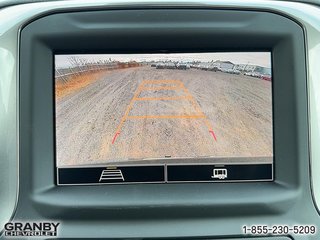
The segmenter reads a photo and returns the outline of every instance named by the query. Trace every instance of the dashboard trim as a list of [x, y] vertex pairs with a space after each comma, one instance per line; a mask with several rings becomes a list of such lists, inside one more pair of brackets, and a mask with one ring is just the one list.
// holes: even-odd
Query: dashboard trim
[[19, 55], [20, 33], [22, 28], [31, 22], [39, 18], [53, 13], [84, 10], [107, 9], [119, 9], [148, 7], [180, 7], [184, 8], [195, 7], [211, 9], [255, 10], [260, 11], [270, 12], [289, 17], [303, 27], [305, 34], [307, 74], [308, 107], [309, 121], [310, 156], [309, 167], [311, 180], [310, 185], [312, 191], [315, 206], [319, 213], [320, 199], [320, 148], [316, 146], [320, 141], [320, 103], [320, 91], [316, 91], [320, 86], [320, 68], [315, 64], [320, 62], [320, 8], [310, 5], [302, 3], [295, 3], [268, 1], [249, 1], [232, 0], [227, 3], [224, 1], [186, 1], [174, 3], [170, 2], [164, 2], [136, 1], [132, 2], [122, 1], [99, 1], [93, 3], [89, 1], [69, 1], [63, 3], [59, 2], [33, 3], [9, 7], [0, 11], [0, 51], [0, 66], [2, 65], [8, 69], [12, 68], [12, 62], [8, 61], [8, 55], [10, 55], [14, 61], [13, 71], [4, 77], [0, 85], [0, 92], [5, 90], [4, 85], [11, 86], [9, 94], [0, 99], [0, 103], [10, 102], [6, 107], [16, 109], [15, 113], [9, 112], [3, 116], [0, 116], [0, 133], [6, 129], [15, 130], [7, 134], [4, 139], [0, 139], [5, 142], [0, 148], [0, 154], [5, 153], [1, 158], [0, 167], [5, 161], [9, 168], [0, 168], [0, 182], [8, 184], [10, 188], [6, 194], [2, 194], [0, 198], [0, 202], [6, 202], [10, 203], [4, 214], [0, 214], [0, 226], [12, 219], [17, 205], [19, 190], [19, 180], [13, 178], [17, 173], [19, 166], [19, 137], [18, 139], [19, 127]]

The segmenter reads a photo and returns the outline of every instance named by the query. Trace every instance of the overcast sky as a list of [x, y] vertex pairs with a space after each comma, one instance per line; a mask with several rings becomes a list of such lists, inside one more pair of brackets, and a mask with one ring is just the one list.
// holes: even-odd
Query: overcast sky
[[236, 64], [250, 64], [257, 65], [265, 67], [271, 67], [271, 54], [268, 52], [229, 52], [227, 53], [194, 53], [164, 54], [101, 54], [69, 55], [56, 55], [55, 62], [57, 68], [64, 68], [70, 66], [69, 59], [72, 56], [76, 56], [80, 58], [86, 59], [91, 62], [102, 60], [106, 60], [110, 59], [118, 61], [145, 61], [143, 60], [153, 61], [151, 60], [158, 61], [170, 60], [179, 61], [202, 61], [207, 62], [219, 60], [224, 61], [230, 61]]

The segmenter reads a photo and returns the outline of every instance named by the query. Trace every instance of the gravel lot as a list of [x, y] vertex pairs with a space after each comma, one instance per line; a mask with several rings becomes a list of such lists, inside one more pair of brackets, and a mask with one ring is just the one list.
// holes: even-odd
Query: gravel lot
[[[214, 161], [247, 162], [272, 162], [272, 133], [271, 82], [266, 81], [251, 77], [218, 72], [203, 71], [194, 69], [184, 70], [156, 69], [146, 66], [106, 72], [105, 76], [82, 89], [60, 99], [56, 103], [56, 110], [57, 162], [58, 166], [90, 164], [136, 163], [181, 162], [175, 158], [197, 157], [202, 158], [215, 157], [205, 161]], [[177, 80], [182, 82], [192, 98], [182, 99], [133, 101], [128, 116], [139, 116], [139, 119], [128, 119], [123, 123], [117, 136], [117, 129], [137, 89], [144, 80]], [[186, 96], [186, 92], [183, 88], [171, 89], [159, 89], [169, 87], [174, 88], [176, 83], [153, 83], [147, 85], [154, 90], [142, 90], [137, 97], [150, 98]], [[198, 116], [202, 115], [206, 118], [145, 118], [140, 116], [147, 116]], [[215, 133], [216, 141], [210, 131], [210, 125]], [[195, 160], [186, 159], [185, 163]]]

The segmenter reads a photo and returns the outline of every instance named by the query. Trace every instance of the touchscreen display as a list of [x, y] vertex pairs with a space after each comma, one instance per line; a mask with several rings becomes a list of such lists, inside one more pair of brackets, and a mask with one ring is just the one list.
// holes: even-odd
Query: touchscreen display
[[272, 75], [271, 52], [235, 52], [213, 53], [201, 53], [107, 54], [83, 54], [55, 55], [54, 91], [55, 99], [55, 142], [57, 177], [57, 184], [156, 183], [185, 182], [268, 181], [273, 181]]

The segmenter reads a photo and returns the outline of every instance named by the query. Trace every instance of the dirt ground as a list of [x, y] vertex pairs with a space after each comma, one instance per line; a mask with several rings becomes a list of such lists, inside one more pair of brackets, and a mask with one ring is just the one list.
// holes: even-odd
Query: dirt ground
[[64, 97], [76, 91], [78, 91], [86, 87], [98, 79], [100, 79], [104, 75], [108, 73], [108, 71], [100, 71], [98, 72], [94, 72], [89, 74], [77, 75], [70, 77], [66, 83], [62, 81], [57, 81], [55, 87], [55, 95], [56, 99], [59, 99]]
[[209, 161], [252, 162], [272, 162], [272, 133], [271, 82], [247, 76], [218, 72], [203, 71], [194, 69], [184, 70], [156, 69], [149, 66], [111, 71], [85, 87], [66, 96], [58, 98], [56, 104], [57, 166], [71, 165], [137, 163], [181, 162], [180, 158], [184, 158], [186, 162], [194, 161], [194, 157], [205, 158]]

